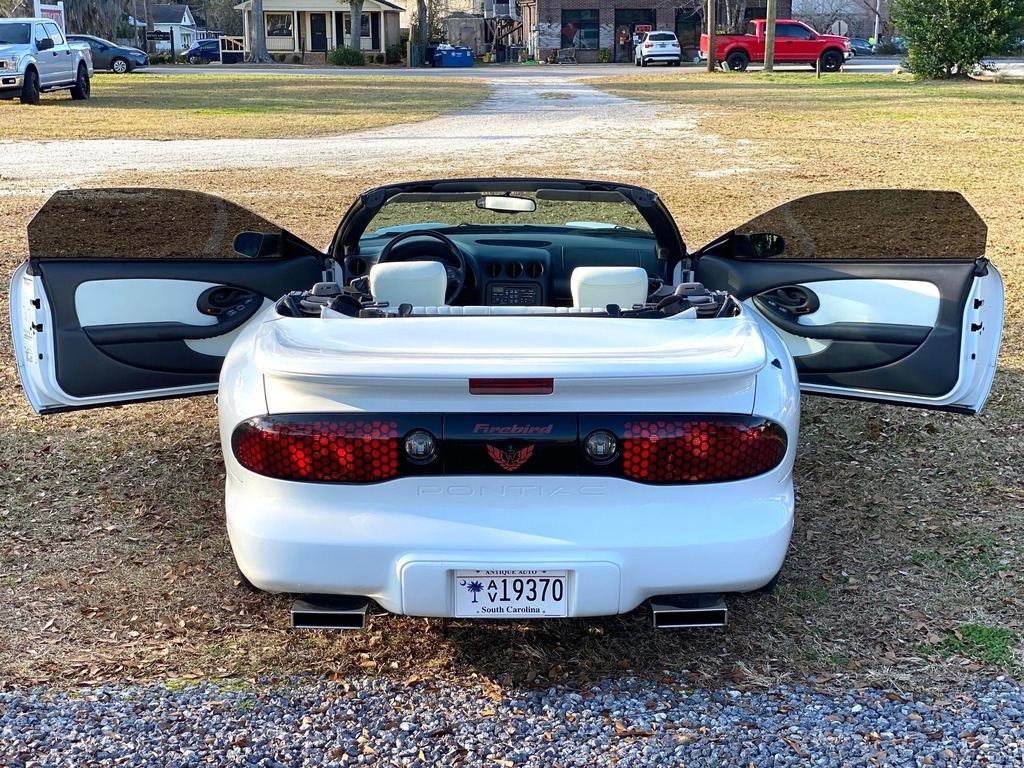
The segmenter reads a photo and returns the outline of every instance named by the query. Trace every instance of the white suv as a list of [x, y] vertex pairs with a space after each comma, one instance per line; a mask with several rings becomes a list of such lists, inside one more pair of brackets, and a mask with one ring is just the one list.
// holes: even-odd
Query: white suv
[[641, 33], [634, 52], [634, 59], [636, 66], [646, 66], [651, 62], [664, 62], [670, 66], [679, 66], [681, 61], [681, 50], [679, 42], [674, 32], [662, 30]]

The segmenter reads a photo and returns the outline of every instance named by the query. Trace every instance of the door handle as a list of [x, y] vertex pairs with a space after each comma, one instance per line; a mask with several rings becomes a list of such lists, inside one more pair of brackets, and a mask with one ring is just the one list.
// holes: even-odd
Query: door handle
[[930, 326], [919, 326], [885, 323], [849, 323], [841, 322], [822, 325], [806, 325], [799, 322], [801, 316], [812, 314], [820, 305], [818, 298], [813, 292], [798, 286], [788, 286], [753, 296], [752, 300], [756, 308], [776, 327], [794, 336], [833, 341], [854, 341], [878, 343], [922, 344], [932, 330]]
[[197, 298], [197, 308], [202, 314], [216, 317], [216, 323], [209, 325], [195, 325], [177, 322], [162, 322], [91, 326], [83, 329], [92, 342], [99, 345], [140, 342], [198, 340], [222, 336], [241, 327], [260, 310], [263, 304], [263, 295], [228, 286], [216, 286], [205, 291]]
[[760, 304], [764, 304], [775, 313], [795, 319], [800, 316], [812, 314], [820, 308], [820, 300], [814, 292], [802, 286], [791, 285], [777, 288], [757, 294], [753, 299]]

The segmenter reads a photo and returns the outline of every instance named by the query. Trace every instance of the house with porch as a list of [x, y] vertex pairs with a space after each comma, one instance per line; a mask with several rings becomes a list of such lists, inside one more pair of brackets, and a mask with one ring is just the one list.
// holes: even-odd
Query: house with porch
[[[267, 50], [272, 55], [286, 54], [300, 57], [306, 63], [325, 62], [327, 52], [341, 46], [358, 49], [366, 53], [382, 53], [390, 46], [401, 42], [399, 19], [403, 8], [384, 0], [364, 0], [361, 20], [354, 37], [350, 5], [338, 0], [263, 0], [264, 27]], [[251, 50], [252, 30], [252, 0], [245, 0], [233, 7], [244, 14], [244, 44], [246, 52]]]

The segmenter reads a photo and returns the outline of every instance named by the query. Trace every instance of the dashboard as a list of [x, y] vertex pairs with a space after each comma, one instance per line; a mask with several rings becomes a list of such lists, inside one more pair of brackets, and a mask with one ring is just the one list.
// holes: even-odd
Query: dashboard
[[[439, 229], [458, 247], [464, 260], [466, 272], [463, 288], [451, 303], [458, 305], [572, 306], [570, 281], [573, 269], [582, 266], [641, 266], [653, 277], [666, 279], [667, 262], [657, 258], [657, 243], [650, 233], [606, 229], [552, 228], [530, 233], [458, 228]], [[415, 261], [430, 260], [442, 262], [451, 277], [461, 264], [438, 239], [407, 239], [392, 250], [388, 261]], [[365, 236], [360, 240], [360, 253], [349, 255], [340, 260], [345, 283], [366, 275], [395, 233]]]

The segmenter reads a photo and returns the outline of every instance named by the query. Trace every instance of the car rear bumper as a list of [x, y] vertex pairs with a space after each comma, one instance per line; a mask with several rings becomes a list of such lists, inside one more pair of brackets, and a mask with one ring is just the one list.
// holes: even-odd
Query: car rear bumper
[[653, 487], [617, 480], [553, 476], [504, 478], [458, 477], [408, 479], [362, 487], [272, 481], [229, 467], [226, 526], [240, 571], [257, 587], [272, 592], [361, 595], [373, 599], [390, 612], [426, 616], [454, 616], [456, 569], [542, 569], [567, 571], [568, 616], [612, 615], [630, 610], [655, 595], [748, 591], [764, 585], [778, 572], [787, 551], [793, 523], [791, 460], [774, 472], [740, 482], [687, 487]]

